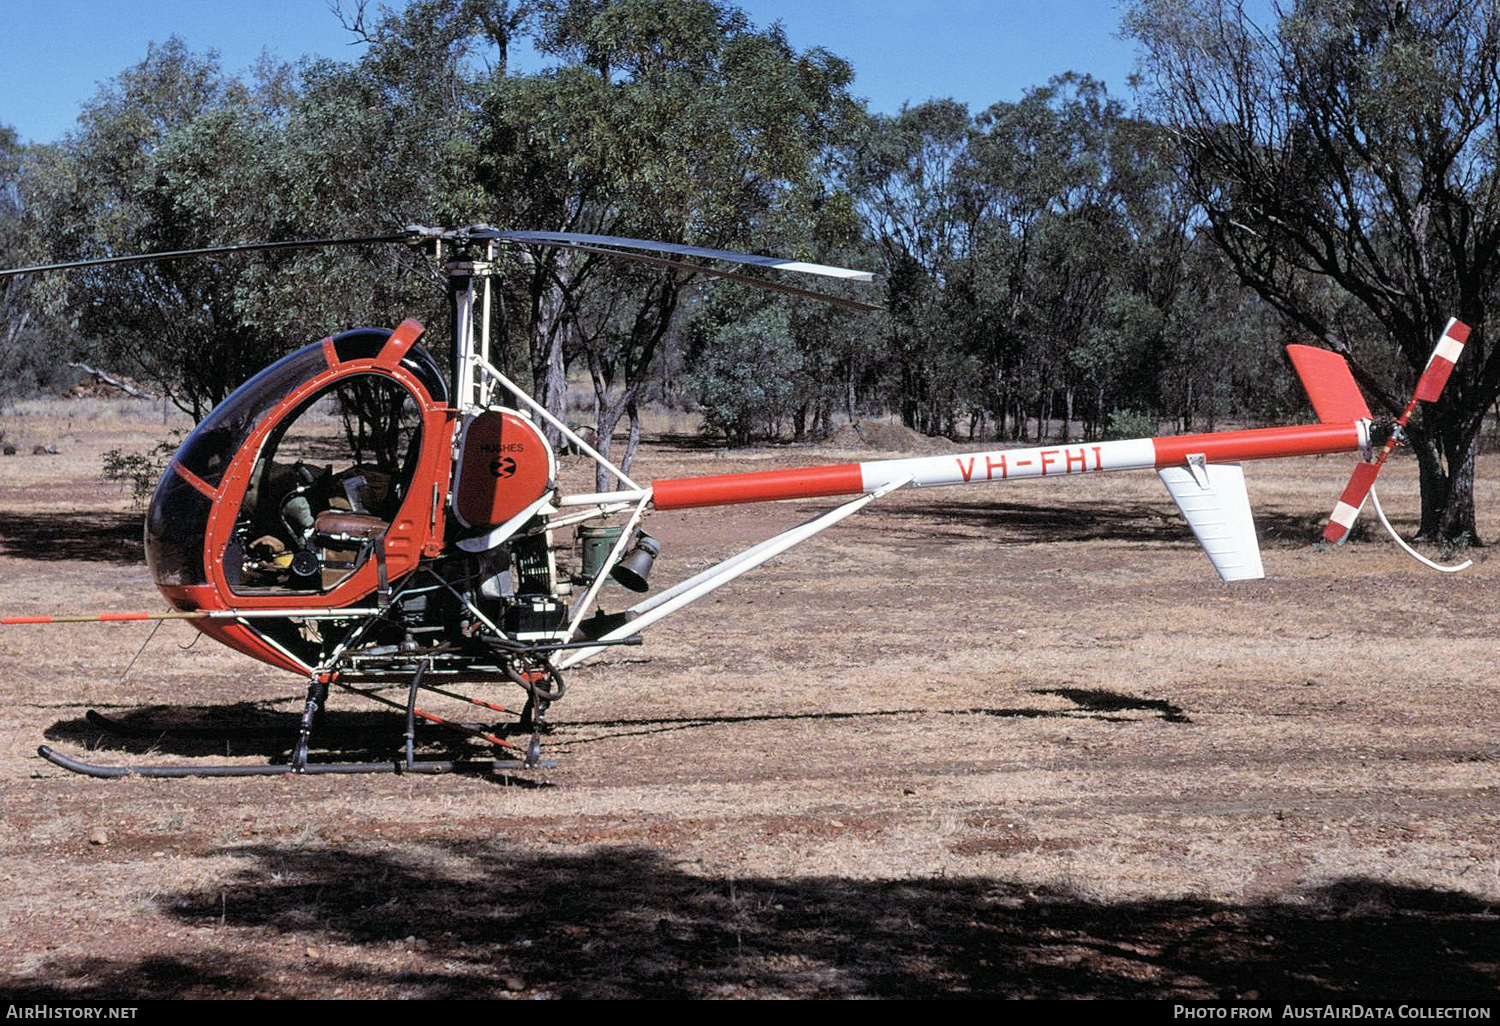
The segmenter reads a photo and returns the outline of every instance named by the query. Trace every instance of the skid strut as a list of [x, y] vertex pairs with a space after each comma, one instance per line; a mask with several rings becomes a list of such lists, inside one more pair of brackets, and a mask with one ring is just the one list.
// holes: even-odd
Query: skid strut
[[[533, 727], [532, 737], [521, 759], [418, 760], [415, 756], [415, 725], [418, 718], [457, 730], [503, 748], [519, 751], [518, 746], [493, 734], [435, 716], [418, 708], [415, 701], [431, 662], [424, 660], [414, 670], [405, 701], [397, 703], [380, 695], [339, 681], [334, 675], [316, 674], [310, 682], [291, 756], [285, 764], [246, 765], [242, 764], [162, 765], [129, 766], [93, 764], [74, 759], [44, 745], [38, 747], [38, 756], [68, 771], [97, 778], [144, 777], [150, 778], [225, 777], [382, 773], [438, 774], [452, 772], [491, 772], [555, 767], [555, 761], [540, 759], [540, 716]], [[308, 758], [310, 736], [319, 722], [331, 685], [404, 711], [403, 751], [400, 758], [374, 762], [311, 762]], [[111, 722], [98, 717], [107, 727]], [[562, 682], [553, 674], [559, 688]], [[489, 705], [471, 699], [474, 704]]]

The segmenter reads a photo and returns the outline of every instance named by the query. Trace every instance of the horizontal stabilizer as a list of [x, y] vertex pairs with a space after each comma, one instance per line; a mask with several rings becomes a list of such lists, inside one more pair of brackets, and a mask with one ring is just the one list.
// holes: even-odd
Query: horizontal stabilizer
[[1303, 345], [1291, 345], [1286, 349], [1308, 394], [1319, 420], [1324, 423], [1337, 423], [1372, 419], [1372, 415], [1343, 357], [1331, 351]]
[[1209, 464], [1189, 457], [1190, 465], [1160, 468], [1158, 473], [1222, 579], [1226, 581], [1261, 579], [1264, 573], [1242, 469], [1238, 464]]

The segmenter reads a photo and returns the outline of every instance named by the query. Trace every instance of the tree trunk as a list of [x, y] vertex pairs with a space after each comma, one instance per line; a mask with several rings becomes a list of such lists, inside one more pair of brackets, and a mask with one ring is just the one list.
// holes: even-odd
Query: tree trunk
[[[564, 323], [564, 302], [560, 290], [548, 287], [545, 292], [533, 295], [533, 312], [530, 337], [530, 355], [532, 363], [533, 397], [550, 413], [566, 424], [567, 410], [566, 374], [563, 347]], [[556, 448], [562, 448], [562, 434], [550, 424], [541, 424], [541, 428], [550, 443]]]
[[1409, 443], [1419, 463], [1421, 502], [1421, 518], [1417, 540], [1453, 545], [1481, 546], [1483, 542], [1477, 532], [1474, 501], [1474, 477], [1479, 438], [1479, 431], [1463, 432], [1457, 438], [1445, 437], [1441, 427], [1437, 433], [1411, 431]]
[[628, 474], [639, 447], [641, 436], [641, 422], [637, 404], [633, 396], [626, 403], [626, 411], [629, 426], [625, 451], [619, 465], [624, 472]]
[[1450, 471], [1448, 482], [1447, 505], [1440, 516], [1438, 536], [1445, 544], [1479, 546], [1484, 544], [1478, 535], [1475, 517], [1474, 488], [1475, 467], [1478, 449], [1477, 437], [1468, 447], [1466, 453], [1454, 452], [1449, 461]]

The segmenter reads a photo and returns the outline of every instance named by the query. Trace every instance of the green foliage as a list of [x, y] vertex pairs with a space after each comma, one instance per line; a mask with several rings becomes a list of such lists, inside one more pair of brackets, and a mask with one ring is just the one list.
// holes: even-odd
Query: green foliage
[[1108, 440], [1135, 439], [1153, 437], [1157, 432], [1157, 420], [1154, 415], [1139, 410], [1122, 408], [1111, 411], [1103, 437]]
[[183, 431], [173, 431], [170, 438], [143, 452], [114, 449], [106, 451], [102, 456], [102, 476], [109, 481], [119, 482], [129, 486], [132, 499], [137, 508], [144, 508], [171, 459], [181, 444]]
[[1189, 296], [1235, 293], [1230, 270], [1194, 258], [1192, 204], [1172, 173], [1169, 149], [1157, 127], [1130, 117], [1101, 84], [1085, 76], [1065, 75], [1029, 92], [1017, 103], [998, 103], [974, 116], [950, 100], [909, 108], [894, 118], [876, 118], [849, 153], [846, 180], [858, 198], [858, 208], [885, 255], [892, 314], [885, 348], [893, 368], [887, 388], [909, 426], [954, 436], [965, 418], [971, 434], [980, 429], [1015, 438], [1070, 431], [1076, 421], [1088, 437], [1096, 437], [1115, 408], [1147, 406], [1186, 422], [1216, 412], [1208, 395], [1215, 369], [1196, 359], [1179, 316]]
[[[455, 132], [454, 119], [436, 119], [438, 83], [419, 78], [382, 79], [385, 51], [377, 45], [357, 65], [261, 66], [250, 81], [226, 76], [213, 56], [196, 55], [174, 38], [106, 85], [86, 108], [77, 132], [40, 156], [35, 171], [37, 217], [57, 227], [47, 233], [55, 259], [194, 248], [241, 241], [379, 233], [433, 218], [445, 130]], [[409, 256], [389, 248], [376, 254], [346, 250], [181, 260], [73, 272], [62, 282], [67, 327], [96, 360], [151, 382], [183, 409], [199, 417], [255, 371], [288, 350], [340, 326], [393, 322], [410, 313], [440, 319], [440, 293], [418, 277]]]
[[791, 338], [790, 319], [784, 304], [772, 304], [737, 293], [733, 299], [721, 299], [699, 311], [690, 330], [698, 355], [686, 380], [686, 390], [702, 411], [705, 430], [721, 433], [729, 444], [743, 446], [758, 438], [778, 438], [798, 402], [804, 363]]
[[[804, 236], [790, 250], [778, 244], [794, 236], [784, 228], [812, 221], [823, 194], [819, 162], [857, 109], [845, 91], [852, 74], [847, 64], [823, 51], [797, 52], [778, 29], [755, 31], [738, 9], [716, 0], [682, 0], [678, 2], [559, 0], [536, 4], [536, 42], [561, 63], [549, 73], [492, 80], [478, 123], [478, 176], [490, 220], [544, 229], [642, 237], [729, 249], [764, 249], [813, 258]], [[689, 288], [699, 287], [688, 274], [601, 260], [595, 255], [539, 248], [518, 260], [508, 309], [529, 311], [523, 334], [535, 391], [554, 412], [562, 412], [566, 365], [585, 364], [595, 391], [596, 429], [606, 454], [617, 423], [628, 416], [633, 440], [639, 434], [638, 404]]]
[[[0, 401], [31, 393], [43, 387], [57, 384], [68, 372], [51, 340], [40, 312], [44, 291], [33, 278], [13, 277], [0, 279]], [[30, 149], [21, 145], [13, 129], [0, 124], [0, 267], [26, 263], [36, 254], [35, 225], [28, 219], [26, 188], [29, 176]]]

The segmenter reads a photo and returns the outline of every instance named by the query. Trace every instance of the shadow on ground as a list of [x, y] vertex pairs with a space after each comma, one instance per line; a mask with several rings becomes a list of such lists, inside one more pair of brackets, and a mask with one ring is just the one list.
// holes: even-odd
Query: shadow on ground
[[28, 978], [0, 977], [10, 1000], [317, 996], [341, 987], [353, 995], [443, 998], [503, 996], [698, 998], [712, 996], [1177, 998], [1376, 1003], [1430, 996], [1448, 1004], [1497, 999], [1500, 917], [1467, 894], [1414, 890], [1354, 878], [1308, 893], [1300, 903], [1219, 904], [1199, 901], [1147, 901], [1104, 904], [1061, 892], [1032, 893], [1016, 883], [976, 878], [871, 882], [841, 879], [729, 879], [685, 874], [656, 852], [619, 846], [550, 855], [489, 839], [406, 847], [404, 853], [258, 846], [231, 849], [241, 868], [209, 891], [160, 895], [160, 911], [210, 940], [133, 960], [50, 958]]
[[140, 565], [144, 560], [142, 514], [95, 511], [77, 512], [25, 513], [0, 512], [0, 555], [47, 562], [66, 561], [102, 562], [123, 565]]
[[1073, 703], [1076, 708], [1058, 709], [1020, 706], [1008, 707], [993, 706], [954, 708], [909, 708], [844, 712], [726, 714], [698, 717], [615, 718], [578, 721], [569, 725], [590, 732], [590, 736], [564, 739], [558, 744], [558, 751], [566, 751], [575, 746], [615, 740], [620, 738], [657, 735], [727, 724], [811, 721], [822, 722], [891, 719], [910, 722], [925, 716], [985, 716], [1006, 719], [1089, 719], [1107, 722], [1125, 722], [1141, 718], [1123, 715], [1130, 712], [1149, 713], [1171, 723], [1192, 723], [1181, 707], [1162, 699], [1141, 698], [1100, 688], [1057, 687], [1034, 689], [1034, 693], [1061, 697]]
[[[211, 761], [226, 757], [262, 756], [274, 763], [285, 762], [300, 731], [300, 712], [273, 712], [260, 703], [235, 703], [221, 706], [145, 707], [104, 717], [90, 710], [87, 716], [58, 721], [44, 731], [44, 738], [71, 746], [75, 750], [64, 753], [90, 762], [129, 764], [143, 759], [120, 760], [119, 755], [171, 755]], [[329, 711], [324, 713], [312, 735], [312, 761], [380, 761], [396, 757], [403, 747], [404, 720], [401, 713]], [[475, 754], [465, 734], [422, 724], [417, 733], [419, 753], [426, 758], [453, 759]], [[499, 733], [519, 733], [512, 720], [507, 727], [474, 724]]]
[[[235, 703], [219, 706], [149, 706], [104, 716], [92, 710], [85, 716], [57, 721], [43, 732], [46, 739], [73, 747], [66, 753], [92, 763], [127, 764], [140, 759], [122, 760], [118, 756], [169, 755], [212, 761], [217, 757], [261, 755], [274, 763], [285, 761], [300, 729], [300, 713], [272, 711], [263, 703]], [[1027, 719], [1089, 719], [1117, 722], [1138, 718], [1123, 715], [1132, 712], [1146, 713], [1172, 723], [1192, 722], [1182, 708], [1164, 699], [1143, 698], [1100, 688], [1053, 687], [1034, 689], [1034, 693], [1061, 697], [1074, 704], [1074, 708], [1009, 707], [917, 708], [839, 712], [727, 714], [693, 717], [647, 717], [560, 721], [566, 731], [553, 735], [548, 748], [562, 753], [579, 746], [730, 724], [894, 719], [908, 721], [925, 716], [980, 716]], [[398, 712], [351, 712], [327, 710], [313, 733], [313, 761], [379, 761], [393, 757], [402, 747], [404, 719]], [[464, 735], [422, 723], [417, 732], [418, 746], [424, 758], [456, 759], [477, 754]], [[525, 736], [515, 719], [496, 724], [470, 724], [500, 735]]]
[[[1186, 521], [1173, 510], [1164, 510], [1144, 503], [1090, 502], [1045, 505], [1013, 502], [949, 503], [934, 501], [930, 507], [872, 508], [867, 516], [908, 523], [927, 540], [947, 534], [955, 538], [972, 538], [975, 528], [998, 540], [1017, 542], [1066, 542], [1117, 541], [1139, 543], [1197, 545]], [[1296, 516], [1272, 511], [1257, 511], [1255, 517], [1257, 532], [1263, 548], [1304, 548], [1315, 542], [1327, 517], [1314, 514]]]

